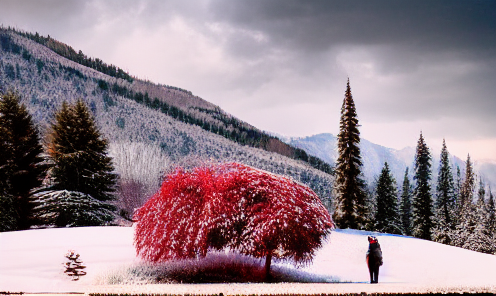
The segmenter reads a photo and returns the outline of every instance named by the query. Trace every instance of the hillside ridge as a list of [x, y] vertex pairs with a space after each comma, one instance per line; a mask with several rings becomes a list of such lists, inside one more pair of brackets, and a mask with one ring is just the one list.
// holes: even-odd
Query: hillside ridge
[[78, 53], [70, 46], [50, 37], [46, 37], [10, 28], [0, 28], [4, 32], [1, 37], [1, 43], [3, 50], [21, 54], [26, 58], [30, 57], [27, 52], [10, 39], [9, 32], [33, 41], [51, 50], [57, 54], [80, 65], [90, 68], [116, 79], [109, 83], [107, 79], [98, 79], [98, 85], [101, 91], [110, 93], [130, 99], [149, 108], [157, 110], [185, 123], [196, 125], [207, 131], [220, 135], [239, 144], [262, 149], [270, 152], [274, 152], [297, 160], [301, 160], [308, 163], [315, 168], [329, 174], [333, 173], [331, 165], [314, 156], [310, 155], [305, 151], [290, 145], [225, 112], [219, 107], [202, 99], [191, 92], [180, 88], [144, 81], [132, 76], [114, 65], [108, 65], [100, 59], [87, 57], [80, 49]]
[[[182, 91], [135, 79], [131, 82], [125, 79], [113, 77], [60, 56], [52, 50], [32, 40], [7, 29], [0, 28], [0, 91], [4, 92], [10, 89], [17, 91], [40, 130], [42, 137], [47, 134], [54, 114], [64, 101], [71, 103], [81, 98], [89, 107], [103, 135], [108, 138], [111, 147], [127, 150], [131, 149], [135, 143], [141, 143], [146, 147], [157, 147], [168, 160], [166, 164], [154, 163], [153, 165], [162, 167], [150, 182], [159, 185], [161, 176], [173, 166], [181, 166], [187, 168], [212, 162], [238, 162], [274, 173], [291, 177], [296, 181], [307, 185], [317, 193], [327, 208], [331, 210], [333, 176], [329, 174], [330, 165], [326, 164], [328, 171], [319, 170], [307, 162], [265, 149], [260, 145], [251, 145], [240, 141], [236, 142], [229, 138], [229, 134], [256, 143], [250, 132], [255, 133], [255, 129], [242, 128], [249, 125], [241, 121], [232, 121], [239, 125], [224, 125], [224, 131], [218, 128], [221, 124], [221, 120], [215, 117], [220, 114], [229, 119], [229, 115], [216, 106]], [[282, 150], [291, 146], [274, 139], [265, 143]], [[155, 157], [152, 152], [139, 150], [150, 157]], [[155, 92], [162, 94], [161, 99], [154, 97]]]

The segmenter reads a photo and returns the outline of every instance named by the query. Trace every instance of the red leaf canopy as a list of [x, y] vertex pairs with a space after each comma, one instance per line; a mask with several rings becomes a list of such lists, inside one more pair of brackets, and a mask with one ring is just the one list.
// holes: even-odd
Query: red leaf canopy
[[142, 207], [137, 211], [134, 217], [136, 221], [135, 244], [138, 255], [144, 259], [153, 262], [158, 262], [176, 259], [203, 257], [210, 248], [221, 249], [228, 247], [237, 250], [241, 253], [260, 258], [270, 254], [276, 258], [292, 260], [296, 263], [305, 263], [312, 260], [315, 250], [322, 245], [322, 240], [334, 227], [331, 217], [316, 194], [310, 189], [287, 178], [239, 164], [231, 163], [205, 167], [201, 167], [189, 172], [179, 169], [167, 177], [159, 191]]

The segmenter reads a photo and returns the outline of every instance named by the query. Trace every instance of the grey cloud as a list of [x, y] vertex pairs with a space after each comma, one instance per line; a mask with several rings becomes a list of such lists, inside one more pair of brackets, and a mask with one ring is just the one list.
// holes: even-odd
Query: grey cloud
[[270, 33], [276, 43], [308, 50], [326, 50], [336, 44], [404, 44], [415, 47], [436, 49], [447, 48], [463, 48], [476, 49], [482, 52], [491, 53], [487, 50], [496, 45], [496, 1], [396, 1], [392, 0], [370, 1], [325, 1], [271, 0], [239, 1], [219, 0], [211, 2], [210, 11], [214, 18]]
[[[175, 18], [180, 18], [191, 29], [215, 45], [222, 58], [232, 64], [204, 78], [201, 73], [209, 73], [209, 69], [190, 69], [199, 73], [194, 77], [199, 81], [187, 81], [189, 86], [179, 85], [221, 106], [234, 104], [241, 106], [236, 115], [243, 118], [243, 112], [271, 107], [275, 110], [284, 110], [305, 101], [314, 106], [328, 105], [337, 106], [333, 112], [338, 114], [347, 78], [349, 76], [361, 119], [365, 122], [384, 123], [426, 121], [442, 118], [460, 118], [460, 122], [473, 127], [450, 129], [449, 133], [469, 134], [473, 137], [490, 135], [496, 136], [494, 113], [496, 109], [496, 53], [496, 0], [413, 0], [409, 1], [377, 0], [330, 1], [326, 0], [229, 0], [167, 1], [139, 0], [73, 1], [69, 0], [21, 1], [0, 0], [0, 21], [5, 25], [17, 25], [24, 29], [50, 35], [74, 46], [84, 45], [94, 50], [88, 54], [102, 58], [111, 57], [114, 50], [113, 46], [137, 31], [155, 36]], [[157, 43], [175, 45], [175, 41], [164, 35]], [[189, 56], [179, 56], [173, 61], [165, 61], [179, 64]], [[172, 83], [154, 76], [155, 81], [168, 84]], [[92, 34], [99, 37], [80, 41], [83, 35], [90, 38]], [[450, 127], [432, 126], [441, 132]], [[278, 126], [261, 128], [277, 131]], [[168, 69], [149, 69], [157, 73]], [[188, 77], [180, 76], [177, 81], [184, 81]], [[212, 30], [212, 26], [220, 26], [219, 31]], [[205, 65], [188, 64], [193, 68]], [[282, 125], [291, 125], [281, 118]], [[152, 41], [146, 46], [156, 46]], [[164, 57], [148, 57], [159, 60]]]

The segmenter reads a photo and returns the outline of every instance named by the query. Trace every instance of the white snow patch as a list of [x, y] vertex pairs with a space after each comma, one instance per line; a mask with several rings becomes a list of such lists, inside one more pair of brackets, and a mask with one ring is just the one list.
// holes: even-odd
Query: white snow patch
[[[84, 227], [78, 228], [47, 229], [0, 233], [0, 291], [21, 292], [64, 292], [113, 291], [146, 293], [151, 292], [163, 292], [165, 288], [168, 293], [194, 293], [199, 289], [204, 293], [247, 291], [249, 295], [255, 289], [272, 293], [297, 292], [296, 291], [322, 293], [374, 291], [392, 292], [419, 291], [443, 292], [452, 291], [496, 291], [496, 256], [484, 254], [414, 238], [373, 233], [378, 237], [384, 255], [384, 265], [380, 268], [379, 285], [368, 285], [369, 278], [364, 256], [368, 247], [367, 232], [348, 230], [334, 230], [323, 248], [318, 250], [312, 264], [295, 270], [313, 274], [317, 278], [331, 281], [347, 282], [351, 284], [275, 284], [183, 285], [107, 286], [97, 285], [105, 275], [139, 263], [133, 244], [133, 227]], [[64, 256], [68, 250], [74, 250], [80, 254], [80, 258], [86, 266], [87, 275], [75, 281], [63, 273]], [[274, 265], [293, 266], [287, 263], [275, 263]]]

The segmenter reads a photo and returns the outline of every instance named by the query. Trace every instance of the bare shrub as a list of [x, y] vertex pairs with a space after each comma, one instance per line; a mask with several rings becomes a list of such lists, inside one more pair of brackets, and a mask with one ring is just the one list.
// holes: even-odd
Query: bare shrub
[[159, 147], [153, 145], [140, 142], [120, 142], [110, 144], [109, 154], [113, 157], [114, 166], [119, 177], [117, 189], [118, 203], [122, 216], [129, 219], [132, 217], [134, 210], [142, 206], [151, 195], [159, 189], [163, 174], [169, 163], [168, 157], [163, 153]]

